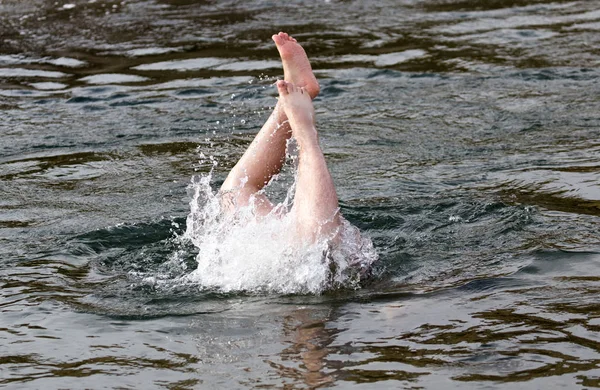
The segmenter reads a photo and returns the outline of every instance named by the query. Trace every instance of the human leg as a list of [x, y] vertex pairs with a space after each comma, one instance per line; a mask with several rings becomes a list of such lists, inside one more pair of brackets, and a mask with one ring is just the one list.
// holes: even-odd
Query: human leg
[[[278, 103], [274, 110], [242, 157], [230, 172], [220, 189], [230, 197], [228, 204], [234, 208], [247, 206], [254, 196], [256, 210], [259, 215], [266, 215], [273, 209], [269, 200], [260, 191], [281, 169], [285, 159], [285, 150], [287, 141], [291, 135], [291, 130], [285, 113]], [[281, 32], [272, 37], [281, 56], [285, 80], [304, 87], [308, 90], [312, 99], [319, 93], [319, 85], [313, 73], [306, 53], [296, 40], [285, 33]]]
[[297, 228], [299, 236], [302, 240], [314, 241], [321, 237], [327, 237], [334, 238], [341, 224], [337, 194], [323, 154], [319, 144], [317, 131], [315, 127], [314, 110], [310, 96], [305, 89], [284, 81], [278, 81], [277, 85], [280, 96], [280, 103], [288, 118], [294, 136], [298, 142], [299, 150], [299, 161], [293, 210], [297, 219]]
[[267, 198], [259, 191], [271, 180], [272, 176], [279, 172], [284, 162], [285, 156], [286, 143], [291, 135], [291, 130], [287, 119], [278, 104], [243, 155], [229, 173], [221, 188], [222, 192], [228, 194], [230, 207], [243, 207], [248, 206], [250, 199], [254, 197], [256, 210], [259, 215], [267, 215], [273, 207]]

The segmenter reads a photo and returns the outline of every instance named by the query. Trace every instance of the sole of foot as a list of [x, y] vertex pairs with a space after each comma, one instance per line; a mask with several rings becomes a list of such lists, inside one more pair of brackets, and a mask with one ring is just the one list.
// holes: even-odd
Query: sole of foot
[[272, 36], [280, 55], [284, 70], [284, 80], [297, 86], [302, 87], [307, 91], [312, 99], [316, 97], [320, 91], [320, 87], [316, 78], [313, 73], [311, 66], [305, 51], [301, 45], [297, 43], [296, 39], [283, 32], [280, 32]]

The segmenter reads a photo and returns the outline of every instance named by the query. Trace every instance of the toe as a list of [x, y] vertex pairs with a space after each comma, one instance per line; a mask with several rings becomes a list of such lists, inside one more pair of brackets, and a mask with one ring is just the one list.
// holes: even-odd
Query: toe
[[279, 46], [286, 42], [282, 39], [280, 35], [276, 34], [272, 36], [272, 38], [276, 45]]
[[287, 83], [283, 80], [278, 80], [276, 84], [279, 92], [281, 94], [288, 94], [288, 83]]

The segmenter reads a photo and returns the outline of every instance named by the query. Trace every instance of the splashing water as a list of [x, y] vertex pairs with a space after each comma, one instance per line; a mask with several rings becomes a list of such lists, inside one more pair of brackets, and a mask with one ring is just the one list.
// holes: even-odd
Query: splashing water
[[341, 288], [359, 288], [361, 280], [368, 275], [371, 264], [377, 260], [377, 254], [370, 239], [362, 236], [358, 229], [342, 218], [339, 243], [334, 246], [325, 237], [314, 243], [298, 243], [290, 232], [295, 231], [295, 216], [290, 202], [293, 198], [294, 184], [290, 187], [284, 200], [266, 217], [256, 218], [254, 202], [234, 214], [222, 212], [222, 199], [219, 193], [214, 193], [210, 185], [212, 173], [193, 177], [190, 188], [193, 192], [184, 239], [188, 239], [200, 250], [197, 256], [198, 268], [185, 277], [189, 280], [209, 289], [216, 289], [224, 292], [241, 291], [256, 293], [273, 292], [287, 294], [319, 294], [327, 290]]

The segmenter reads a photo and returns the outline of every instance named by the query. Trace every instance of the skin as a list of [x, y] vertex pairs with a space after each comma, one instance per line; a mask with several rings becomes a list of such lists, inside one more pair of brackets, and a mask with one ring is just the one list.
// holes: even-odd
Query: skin
[[297, 218], [297, 228], [299, 237], [313, 241], [321, 235], [329, 236], [336, 231], [340, 224], [338, 200], [334, 185], [318, 140], [318, 135], [315, 125], [315, 114], [311, 98], [305, 89], [284, 81], [278, 81], [277, 86], [280, 96], [279, 100], [292, 128], [292, 132], [298, 143], [299, 149], [299, 158], [294, 207]]
[[284, 79], [277, 82], [279, 100], [275, 108], [244, 154], [230, 172], [221, 188], [222, 192], [228, 197], [225, 202], [231, 212], [237, 207], [246, 207], [253, 199], [256, 212], [259, 216], [265, 216], [273, 210], [273, 205], [261, 191], [274, 175], [280, 171], [284, 162], [287, 141], [292, 135], [297, 139], [299, 147], [299, 162], [293, 211], [297, 218], [297, 234], [300, 239], [313, 241], [324, 235], [330, 236], [336, 232], [340, 224], [337, 195], [320, 147], [314, 119], [314, 111], [312, 100], [319, 92], [320, 88], [304, 49], [288, 34], [282, 32], [272, 36], [280, 55], [284, 70]]

